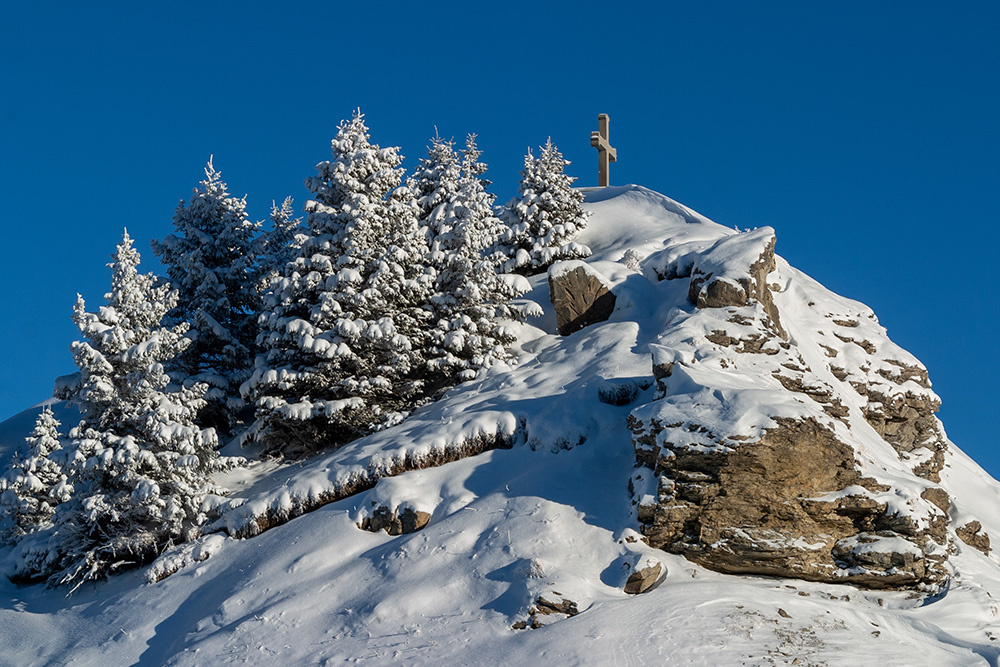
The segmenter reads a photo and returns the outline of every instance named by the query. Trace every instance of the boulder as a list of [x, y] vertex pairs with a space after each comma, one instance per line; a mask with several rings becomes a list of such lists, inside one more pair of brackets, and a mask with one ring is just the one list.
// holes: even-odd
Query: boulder
[[956, 529], [957, 536], [966, 544], [980, 551], [984, 554], [988, 556], [991, 550], [990, 545], [990, 539], [988, 534], [982, 530], [982, 524], [978, 521], [974, 520]]
[[654, 562], [650, 565], [636, 570], [627, 578], [624, 588], [624, 592], [628, 594], [640, 594], [645, 592], [651, 588], [659, 579], [663, 571], [662, 563]]
[[538, 629], [553, 622], [577, 615], [579, 611], [577, 603], [564, 597], [558, 602], [549, 600], [543, 596], [539, 596], [534, 604], [528, 609], [528, 621], [521, 620], [512, 624], [512, 629]]
[[550, 298], [556, 312], [559, 335], [568, 335], [591, 324], [607, 320], [614, 310], [616, 299], [606, 278], [586, 263], [578, 260], [555, 262], [549, 269], [548, 276]]

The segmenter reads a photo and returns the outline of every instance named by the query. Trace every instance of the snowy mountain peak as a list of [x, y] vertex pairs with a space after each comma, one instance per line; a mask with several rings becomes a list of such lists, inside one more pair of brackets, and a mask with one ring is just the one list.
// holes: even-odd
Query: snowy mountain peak
[[[780, 235], [768, 227], [738, 233], [640, 185], [584, 190], [588, 225], [575, 240], [593, 250], [585, 270], [615, 295], [610, 318], [558, 336], [545, 273], [534, 277], [524, 298], [546, 305], [544, 315], [510, 327], [518, 334], [517, 363], [497, 365], [387, 429], [293, 465], [271, 459], [217, 476], [234, 495], [215, 499], [215, 520], [203, 538], [171, 549], [151, 566], [63, 598], [62, 593], [5, 583], [0, 622], [13, 664], [77, 661], [83, 664], [208, 664], [240, 659], [278, 664], [332, 664], [363, 656], [376, 662], [526, 664], [543, 652], [567, 664], [659, 663], [668, 656], [680, 664], [869, 664], [873, 654], [884, 664], [998, 664], [1000, 573], [987, 536], [1000, 532], [1000, 486], [948, 440], [934, 413], [940, 403], [920, 362], [891, 342], [869, 308], [828, 291], [780, 257]], [[25, 437], [29, 419], [5, 422], [0, 438], [7, 445]]]

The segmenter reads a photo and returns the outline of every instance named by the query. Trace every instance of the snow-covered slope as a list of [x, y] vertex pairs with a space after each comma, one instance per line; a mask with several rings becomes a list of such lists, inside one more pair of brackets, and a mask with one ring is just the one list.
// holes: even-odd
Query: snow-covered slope
[[[982, 533], [1000, 536], [1000, 485], [952, 444], [941, 450], [940, 483], [911, 474], [924, 460], [920, 447], [896, 448], [867, 396], [851, 387], [880, 385], [898, 361], [916, 370], [920, 363], [891, 344], [865, 307], [830, 293], [779, 258], [770, 276], [778, 316], [761, 305], [727, 318], [692, 304], [692, 274], [722, 278], [737, 289], [741, 275], [730, 270], [753, 262], [772, 230], [736, 233], [642, 187], [631, 186], [588, 191], [586, 206], [593, 215], [579, 241], [595, 250], [588, 263], [611, 283], [618, 302], [612, 318], [562, 338], [556, 334], [544, 275], [534, 279], [534, 298], [548, 313], [521, 328], [521, 363], [456, 388], [400, 425], [317, 458], [289, 465], [262, 462], [222, 480], [234, 489], [210, 535], [168, 552], [158, 563], [64, 597], [64, 591], [15, 586], [0, 577], [0, 664], [158, 665], [395, 663], [416, 664], [687, 664], [1000, 665], [1000, 560], [958, 540], [955, 529], [979, 520]], [[694, 435], [682, 443], [706, 451], [763, 437], [781, 419], [798, 416], [826, 425], [849, 446], [874, 492], [887, 507], [929, 515], [944, 511], [920, 497], [930, 487], [949, 494], [945, 573], [940, 582], [899, 590], [867, 590], [844, 584], [717, 573], [642, 542], [635, 423], [647, 417]], [[392, 536], [358, 528], [381, 507], [392, 513], [409, 507], [430, 517], [419, 532]], [[771, 319], [775, 354], [745, 352], [754, 321]], [[31, 429], [33, 414], [0, 424], [0, 446], [6, 453]], [[660, 563], [659, 581], [640, 596], [623, 592], [629, 574]], [[803, 392], [773, 377], [776, 371], [823, 391]], [[906, 390], [931, 400], [930, 386], [905, 378]], [[654, 380], [653, 362], [674, 364], [678, 371]], [[611, 405], [601, 398], [635, 394], [629, 405]]]

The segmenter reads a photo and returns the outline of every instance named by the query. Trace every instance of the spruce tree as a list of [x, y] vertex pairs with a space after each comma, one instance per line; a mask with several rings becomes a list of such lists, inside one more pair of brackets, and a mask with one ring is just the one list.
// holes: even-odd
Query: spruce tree
[[210, 159], [205, 169], [205, 177], [187, 202], [180, 201], [173, 218], [174, 233], [151, 245], [165, 266], [170, 283], [179, 291], [179, 299], [167, 316], [167, 323], [188, 322], [192, 344], [167, 368], [173, 379], [186, 385], [202, 382], [208, 384], [207, 403], [200, 416], [201, 423], [226, 430], [236, 424], [244, 404], [239, 394], [239, 387], [249, 375], [255, 351], [256, 321], [260, 309], [259, 270], [255, 238], [260, 225], [247, 218], [245, 198], [233, 197]]
[[442, 227], [447, 223], [441, 216], [446, 209], [440, 205], [454, 200], [459, 188], [459, 182], [461, 175], [461, 164], [453, 142], [442, 138], [436, 134], [428, 148], [428, 156], [419, 160], [415, 172], [408, 180], [408, 185], [418, 205], [418, 216], [420, 225], [433, 247], [433, 241], [445, 231]]
[[592, 253], [589, 247], [571, 241], [585, 227], [588, 214], [582, 209], [583, 193], [571, 188], [575, 178], [565, 174], [565, 167], [569, 164], [549, 138], [536, 159], [529, 150], [526, 154], [517, 197], [508, 204], [505, 217], [510, 229], [505, 249], [511, 259], [507, 267], [522, 273], [529, 274], [538, 273], [557, 260], [585, 258]]
[[[509, 345], [515, 340], [515, 333], [503, 320], [519, 320], [538, 309], [533, 303], [520, 307], [513, 306], [512, 300], [526, 292], [529, 286], [521, 277], [497, 274], [498, 260], [486, 251], [498, 242], [505, 226], [493, 213], [494, 196], [486, 191], [488, 181], [482, 177], [486, 170], [473, 135], [469, 135], [460, 160], [454, 159], [459, 168], [453, 192], [439, 200], [435, 208], [427, 213], [428, 227], [433, 230], [432, 241], [435, 276], [435, 290], [432, 302], [437, 322], [432, 332], [432, 348], [428, 355], [429, 375], [437, 386], [445, 386], [475, 377], [479, 371], [501, 361], [510, 361]], [[427, 161], [438, 159], [433, 149]]]
[[49, 406], [45, 406], [37, 417], [34, 429], [26, 440], [27, 450], [25, 454], [15, 453], [10, 468], [0, 482], [0, 514], [4, 515], [4, 537], [8, 540], [16, 539], [35, 530], [50, 520], [57, 505], [68, 500], [72, 494], [72, 486], [68, 481], [62, 464], [60, 424], [55, 418]]
[[177, 304], [178, 294], [151, 274], [138, 274], [139, 255], [126, 232], [113, 257], [111, 290], [106, 296], [107, 304], [91, 314], [80, 296], [74, 307], [74, 318], [83, 338], [70, 346], [80, 373], [80, 382], [65, 396], [83, 415], [81, 423], [70, 431], [73, 459], [69, 479], [76, 491], [71, 500], [57, 507], [52, 528], [37, 540], [23, 540], [18, 578], [29, 579], [47, 575], [51, 584], [80, 584], [153, 559], [169, 544], [193, 538], [207, 519], [202, 505], [207, 493], [221, 491], [210, 486], [210, 474], [239, 461], [219, 458], [215, 450], [217, 439], [213, 428], [203, 429], [195, 424], [196, 413], [204, 406], [207, 386], [199, 383], [167, 392], [170, 379], [163, 369], [189, 345], [186, 322], [165, 328], [160, 321]]
[[265, 300], [260, 342], [264, 350], [256, 370], [244, 389], [254, 400], [257, 418], [244, 440], [262, 443], [264, 452], [297, 456], [336, 446], [376, 429], [398, 422], [422, 398], [423, 384], [419, 377], [429, 310], [424, 307], [432, 280], [425, 264], [426, 240], [417, 230], [417, 204], [410, 190], [402, 185], [399, 150], [372, 144], [361, 112], [341, 124], [332, 145], [333, 159], [316, 165], [317, 174], [305, 182], [314, 199], [307, 202], [306, 235], [298, 257], [286, 265], [282, 277], [273, 281]]
[[258, 291], [262, 295], [267, 291], [272, 280], [282, 275], [285, 265], [298, 255], [304, 240], [304, 230], [301, 218], [293, 218], [293, 200], [288, 196], [279, 206], [273, 202], [270, 216], [271, 228], [258, 237], [256, 254], [259, 258], [259, 280]]

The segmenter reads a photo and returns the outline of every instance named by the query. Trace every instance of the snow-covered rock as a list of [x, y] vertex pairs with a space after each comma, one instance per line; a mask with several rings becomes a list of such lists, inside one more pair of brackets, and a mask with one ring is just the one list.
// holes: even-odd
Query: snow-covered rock
[[553, 263], [548, 269], [548, 279], [550, 298], [556, 314], [558, 330], [561, 335], [568, 335], [590, 324], [607, 320], [614, 310], [616, 299], [606, 278], [586, 263], [579, 260], [566, 260]]

